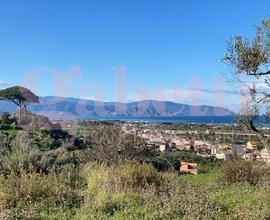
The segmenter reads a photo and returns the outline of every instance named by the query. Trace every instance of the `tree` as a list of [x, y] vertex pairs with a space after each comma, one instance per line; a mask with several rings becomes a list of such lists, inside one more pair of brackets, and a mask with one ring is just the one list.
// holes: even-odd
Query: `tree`
[[2, 124], [11, 124], [15, 122], [16, 121], [12, 118], [11, 117], [10, 113], [6, 112], [4, 112], [1, 117], [1, 120], [0, 120]]
[[94, 160], [108, 164], [114, 164], [120, 162], [120, 161], [136, 159], [140, 158], [144, 154], [145, 154], [147, 149], [145, 141], [143, 139], [137, 138], [135, 139], [132, 135], [128, 135], [121, 131], [121, 127], [117, 125], [110, 126], [102, 125], [95, 125], [88, 129], [87, 130], [85, 136], [86, 144], [91, 150], [88, 159], [90, 158]]
[[270, 18], [265, 18], [260, 26], [255, 26], [256, 32], [255, 36], [251, 41], [249, 38], [245, 38], [241, 36], [233, 36], [227, 43], [227, 53], [224, 58], [225, 63], [231, 67], [234, 78], [239, 82], [240, 82], [245, 90], [242, 94], [246, 97], [246, 101], [243, 105], [237, 120], [247, 128], [257, 134], [264, 147], [270, 152], [269, 140], [265, 133], [257, 127], [254, 121], [260, 119], [262, 114], [264, 122], [270, 122]]
[[39, 103], [39, 97], [35, 95], [35, 94], [28, 89], [27, 89], [23, 87], [15, 86], [2, 90], [0, 90], [0, 100], [4, 100], [11, 101], [21, 108], [23, 107], [26, 109], [27, 104], [32, 103]]

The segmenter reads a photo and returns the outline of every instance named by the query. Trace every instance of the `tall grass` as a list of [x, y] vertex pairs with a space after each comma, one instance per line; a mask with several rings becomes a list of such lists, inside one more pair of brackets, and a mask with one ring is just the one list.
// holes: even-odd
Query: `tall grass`
[[253, 185], [261, 184], [262, 183], [269, 182], [270, 172], [270, 168], [263, 162], [254, 161], [240, 160], [232, 160], [223, 164], [220, 169], [220, 180], [224, 183], [247, 183]]
[[143, 163], [128, 162], [119, 165], [111, 166], [95, 164], [91, 164], [87, 165], [83, 172], [83, 176], [87, 179], [87, 188], [84, 193], [85, 197], [84, 207], [77, 213], [77, 219], [178, 219], [190, 216], [194, 219], [201, 216], [211, 217], [223, 215], [222, 213], [216, 212], [217, 208], [213, 207], [207, 202], [207, 198], [202, 194], [195, 191], [192, 185], [185, 185], [181, 183], [175, 173], [161, 173], [156, 171], [151, 165]]
[[81, 198], [74, 188], [70, 183], [72, 182], [71, 178], [71, 173], [63, 171], [60, 175], [54, 172], [47, 174], [38, 173], [32, 170], [28, 171], [24, 170], [21, 166], [19, 173], [11, 170], [11, 173], [6, 176], [0, 176], [0, 219], [35, 219], [43, 213], [49, 212], [54, 213], [66, 211], [79, 206]]
[[0, 176], [0, 219], [94, 219], [137, 219], [208, 219], [270, 219], [270, 189], [266, 182], [254, 185], [247, 182], [228, 182], [224, 184], [215, 177], [221, 173], [224, 167], [214, 173], [202, 174], [191, 176], [178, 177], [175, 172], [158, 172], [150, 164], [134, 162], [125, 162], [110, 166], [97, 163], [89, 163], [81, 168], [69, 166], [60, 171], [51, 171], [45, 174], [22, 168]]

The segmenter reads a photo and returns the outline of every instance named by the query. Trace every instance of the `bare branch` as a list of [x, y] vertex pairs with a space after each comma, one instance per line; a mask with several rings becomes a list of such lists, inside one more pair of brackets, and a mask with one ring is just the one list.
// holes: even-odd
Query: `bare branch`
[[248, 73], [245, 75], [254, 76], [261, 76], [270, 75], [270, 71], [266, 71], [268, 72], [253, 73]]

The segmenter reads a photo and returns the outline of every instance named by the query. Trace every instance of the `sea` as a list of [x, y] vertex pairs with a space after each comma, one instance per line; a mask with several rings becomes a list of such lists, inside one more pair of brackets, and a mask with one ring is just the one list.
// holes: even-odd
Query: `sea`
[[140, 117], [120, 116], [112, 116], [108, 117], [92, 117], [87, 119], [103, 120], [124, 121], [135, 122], [164, 123], [178, 123], [197, 124], [231, 124], [236, 123], [235, 116], [191, 116], [171, 117]]

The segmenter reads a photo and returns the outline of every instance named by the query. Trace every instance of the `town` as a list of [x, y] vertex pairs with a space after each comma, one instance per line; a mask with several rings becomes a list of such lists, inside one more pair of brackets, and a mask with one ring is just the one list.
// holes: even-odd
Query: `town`
[[107, 0], [103, 1], [45, 0], [17, 0], [13, 1], [1, 1], [0, 14], [1, 47], [0, 84], [0, 220], [26, 219], [103, 220], [270, 220], [270, 9], [270, 0], [250, 1], [239, 0], [215, 1], [155, 1]]
[[[233, 157], [242, 158], [242, 159], [251, 160], [263, 161], [270, 164], [270, 156], [267, 150], [261, 146], [260, 142], [254, 134], [241, 131], [237, 133], [228, 131], [229, 127], [237, 126], [238, 125], [187, 125], [181, 126], [179, 130], [171, 127], [175, 124], [167, 123], [158, 123], [136, 122], [126, 122], [122, 124], [122, 130], [126, 133], [134, 135], [145, 139], [149, 147], [156, 147], [160, 152], [171, 151], [194, 151], [198, 155], [202, 157], [214, 157], [221, 160], [227, 160]], [[192, 130], [192, 126], [197, 126], [197, 129]], [[261, 127], [261, 129], [268, 129], [265, 127]], [[228, 136], [232, 136], [229, 139]]]

